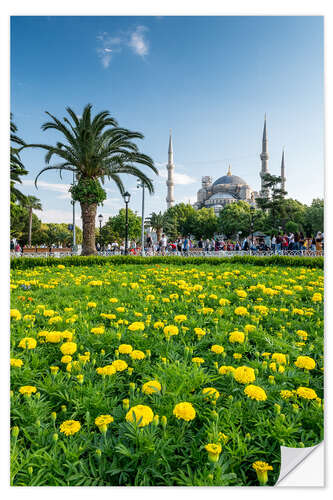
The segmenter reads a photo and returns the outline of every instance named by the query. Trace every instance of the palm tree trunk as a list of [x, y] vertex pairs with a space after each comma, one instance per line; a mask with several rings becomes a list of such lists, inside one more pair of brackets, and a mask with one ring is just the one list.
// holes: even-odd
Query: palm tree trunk
[[28, 238], [28, 247], [31, 247], [32, 229], [32, 207], [30, 207], [29, 210], [29, 221]]
[[162, 228], [161, 230], [161, 228], [157, 228], [156, 231], [157, 237], [157, 241], [158, 243], [161, 239]]
[[97, 203], [91, 204], [81, 202], [82, 223], [83, 235], [82, 250], [81, 255], [94, 255], [98, 252], [96, 250], [95, 239], [95, 224], [97, 207]]

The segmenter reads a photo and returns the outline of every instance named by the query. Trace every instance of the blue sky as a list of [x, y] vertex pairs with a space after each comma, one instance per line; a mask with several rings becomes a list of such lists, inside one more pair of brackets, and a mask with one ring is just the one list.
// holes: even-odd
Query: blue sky
[[[120, 125], [144, 133], [145, 139], [139, 143], [142, 151], [152, 156], [161, 174], [155, 181], [156, 194], [148, 198], [146, 212], [165, 210], [168, 134], [171, 127], [173, 136], [176, 185], [175, 201], [195, 201], [202, 175], [210, 175], [215, 179], [226, 173], [229, 162], [233, 173], [245, 179], [253, 189], [259, 190], [260, 153], [264, 113], [267, 113], [270, 173], [279, 174], [283, 145], [285, 150], [288, 196], [309, 204], [314, 197], [323, 197], [324, 169], [323, 22], [322, 17], [104, 17], [46, 17], [11, 17], [11, 109], [21, 137], [27, 142], [54, 143], [58, 137], [53, 131], [41, 132], [41, 125], [47, 118], [45, 110], [62, 119], [69, 104], [79, 115], [86, 103], [92, 103], [96, 112], [106, 109], [117, 119]], [[32, 181], [44, 164], [44, 151], [27, 149], [21, 156], [29, 172], [22, 191], [40, 197], [44, 210], [37, 214], [46, 222], [71, 222], [70, 199], [67, 192], [71, 177], [66, 173], [61, 181], [57, 173], [46, 173], [40, 179], [40, 189], [36, 191]], [[124, 205], [113, 184], [107, 185], [108, 200], [97, 211], [107, 217], [113, 215]], [[125, 185], [132, 194], [130, 205], [133, 210], [141, 210], [141, 193], [136, 187], [136, 178], [124, 177]]]

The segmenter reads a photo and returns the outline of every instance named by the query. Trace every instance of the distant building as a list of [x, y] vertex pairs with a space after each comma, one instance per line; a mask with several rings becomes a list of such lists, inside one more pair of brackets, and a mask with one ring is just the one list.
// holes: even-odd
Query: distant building
[[[193, 206], [198, 209], [205, 207], [208, 208], [213, 208], [216, 213], [223, 209], [228, 204], [242, 200], [254, 206], [256, 198], [265, 195], [266, 191], [264, 187], [263, 176], [269, 172], [268, 167], [268, 146], [266, 122], [266, 117], [265, 115], [262, 144], [262, 151], [260, 155], [261, 163], [261, 169], [260, 173], [261, 181], [261, 190], [259, 193], [251, 188], [246, 181], [238, 176], [231, 173], [231, 168], [229, 164], [228, 173], [219, 178], [214, 182], [211, 176], [202, 176], [202, 186], [197, 193], [197, 200]], [[284, 150], [282, 154], [281, 171], [281, 188], [285, 189], [285, 181], [286, 183], [285, 173]]]

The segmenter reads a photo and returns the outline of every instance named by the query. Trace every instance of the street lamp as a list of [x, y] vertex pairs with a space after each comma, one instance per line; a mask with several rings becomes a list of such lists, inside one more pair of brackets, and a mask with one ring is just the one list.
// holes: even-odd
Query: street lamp
[[99, 236], [100, 248], [101, 246], [101, 230], [102, 226], [103, 216], [101, 213], [98, 217], [99, 223]]
[[126, 191], [123, 195], [123, 197], [126, 207], [126, 213], [125, 232], [125, 255], [129, 254], [128, 253], [128, 206], [130, 199], [131, 196], [129, 192]]
[[141, 216], [142, 220], [141, 227], [141, 255], [143, 256], [145, 255], [144, 242], [144, 218], [145, 198], [145, 184], [143, 180], [139, 179], [137, 179], [137, 188], [143, 187], [142, 188], [142, 212]]
[[250, 208], [250, 217], [251, 217], [250, 221], [251, 237], [252, 247], [253, 245], [253, 236], [254, 222], [254, 218], [255, 208], [256, 207], [252, 206]]

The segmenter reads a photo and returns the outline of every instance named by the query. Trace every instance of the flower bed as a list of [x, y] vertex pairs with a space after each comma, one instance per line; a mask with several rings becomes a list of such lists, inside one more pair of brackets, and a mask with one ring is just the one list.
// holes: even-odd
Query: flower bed
[[195, 259], [183, 259], [187, 265], [176, 259], [87, 258], [73, 257], [50, 262], [42, 258], [29, 267], [34, 259], [13, 262], [11, 317], [11, 415], [12, 419], [11, 482], [16, 485], [273, 485], [278, 478], [280, 465], [280, 445], [296, 447], [312, 446], [323, 439], [323, 284], [322, 259], [290, 258], [295, 267], [282, 257], [263, 267], [258, 258], [235, 261], [209, 258], [209, 263], [200, 258], [200, 266], [193, 266]]

